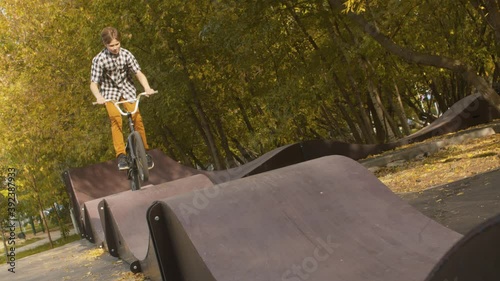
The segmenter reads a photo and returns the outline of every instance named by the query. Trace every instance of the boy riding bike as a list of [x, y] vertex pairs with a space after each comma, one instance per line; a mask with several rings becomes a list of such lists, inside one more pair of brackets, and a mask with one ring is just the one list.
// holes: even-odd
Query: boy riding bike
[[[105, 104], [111, 123], [112, 140], [118, 161], [118, 166], [119, 170], [125, 170], [129, 168], [126, 156], [122, 127], [122, 116], [112, 102], [106, 102], [106, 100], [128, 100], [136, 98], [136, 89], [133, 82], [132, 74], [134, 74], [143, 87], [146, 94], [153, 94], [154, 90], [150, 87], [146, 76], [142, 73], [139, 65], [133, 54], [120, 46], [120, 35], [116, 28], [110, 27], [105, 27], [101, 33], [101, 38], [105, 48], [98, 54], [92, 60], [90, 89], [96, 98], [96, 103], [101, 104]], [[136, 131], [138, 131], [142, 139], [145, 149], [149, 149], [146, 139], [145, 131], [141, 116], [139, 111], [132, 116]], [[131, 111], [135, 108], [135, 103], [124, 103], [123, 105], [127, 111]], [[151, 156], [147, 153], [148, 164], [149, 168], [153, 167], [153, 162]]]

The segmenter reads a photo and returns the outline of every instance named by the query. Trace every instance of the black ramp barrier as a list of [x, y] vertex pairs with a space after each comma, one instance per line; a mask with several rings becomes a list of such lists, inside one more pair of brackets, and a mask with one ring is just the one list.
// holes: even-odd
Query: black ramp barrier
[[312, 140], [308, 141], [305, 141], [301, 143], [302, 150], [305, 160], [310, 160], [329, 155], [342, 155], [355, 160], [363, 159], [370, 155], [380, 154], [381, 153], [395, 148], [400, 145], [398, 143], [382, 144], [351, 144], [337, 141], [327, 140]]
[[132, 265], [132, 270], [137, 271], [138, 262], [145, 259], [148, 253], [149, 237], [149, 231], [146, 219], [146, 214], [147, 210], [152, 203], [159, 198], [166, 198], [208, 187], [214, 185], [205, 175], [195, 175], [153, 186], [148, 186], [136, 191], [127, 191], [113, 195], [108, 196], [102, 199], [99, 205], [99, 210], [100, 222], [103, 224], [105, 240], [110, 254], [123, 260]]
[[426, 280], [427, 281], [494, 281], [500, 280], [500, 215], [499, 215], [477, 226], [462, 238], [441, 260], [435, 267]]
[[473, 126], [490, 122], [495, 119], [500, 118], [500, 112], [488, 103], [481, 94], [477, 93], [465, 97], [454, 104], [442, 115], [432, 123], [417, 132], [406, 137], [399, 141], [400, 146], [401, 144], [417, 142], [433, 137], [459, 131]]
[[296, 143], [276, 148], [253, 160], [240, 166], [224, 170], [218, 170], [204, 173], [215, 183], [222, 183], [255, 174], [283, 167], [294, 164], [299, 163], [304, 161], [304, 157], [299, 143]]
[[381, 281], [424, 280], [434, 266], [461, 236], [425, 216], [395, 195], [371, 173], [354, 160], [343, 156], [328, 156], [214, 186], [197, 192], [159, 200], [150, 207], [147, 217], [163, 280], [214, 280], [221, 281], [246, 280], [250, 281], [287, 280]]

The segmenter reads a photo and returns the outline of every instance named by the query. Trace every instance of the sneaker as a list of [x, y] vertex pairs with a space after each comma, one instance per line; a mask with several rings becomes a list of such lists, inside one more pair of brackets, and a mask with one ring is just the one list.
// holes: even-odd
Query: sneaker
[[121, 170], [125, 170], [129, 169], [129, 165], [125, 154], [120, 154], [118, 157], [118, 169]]
[[151, 155], [147, 154], [146, 155], [148, 167], [148, 169], [152, 169], [154, 167], [154, 163], [152, 158]]

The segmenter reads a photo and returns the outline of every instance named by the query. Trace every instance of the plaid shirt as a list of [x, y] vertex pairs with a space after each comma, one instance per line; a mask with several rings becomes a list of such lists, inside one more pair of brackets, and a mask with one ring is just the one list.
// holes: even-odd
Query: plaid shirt
[[96, 83], [99, 85], [101, 94], [105, 99], [118, 100], [123, 97], [126, 100], [136, 98], [136, 89], [133, 80], [132, 75], [140, 71], [140, 66], [132, 53], [126, 49], [120, 48], [120, 51], [118, 55], [114, 55], [106, 48], [93, 58], [91, 70], [91, 81]]

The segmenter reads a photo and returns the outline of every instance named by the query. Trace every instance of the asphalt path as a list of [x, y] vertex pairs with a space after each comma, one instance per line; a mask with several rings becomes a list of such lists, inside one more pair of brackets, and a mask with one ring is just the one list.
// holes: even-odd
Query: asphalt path
[[38, 281], [75, 280], [128, 280], [125, 275], [130, 273], [129, 266], [125, 263], [118, 259], [113, 257], [106, 253], [97, 256], [92, 252], [97, 250], [95, 245], [85, 240], [79, 240], [54, 249], [30, 256], [17, 260], [12, 264], [6, 264], [0, 265], [0, 280]]
[[500, 168], [492, 171], [480, 174], [447, 184], [425, 190], [426, 191], [412, 193], [400, 194], [403, 199], [429, 217], [445, 226], [458, 232], [464, 234], [480, 223], [496, 215], [500, 214]]

